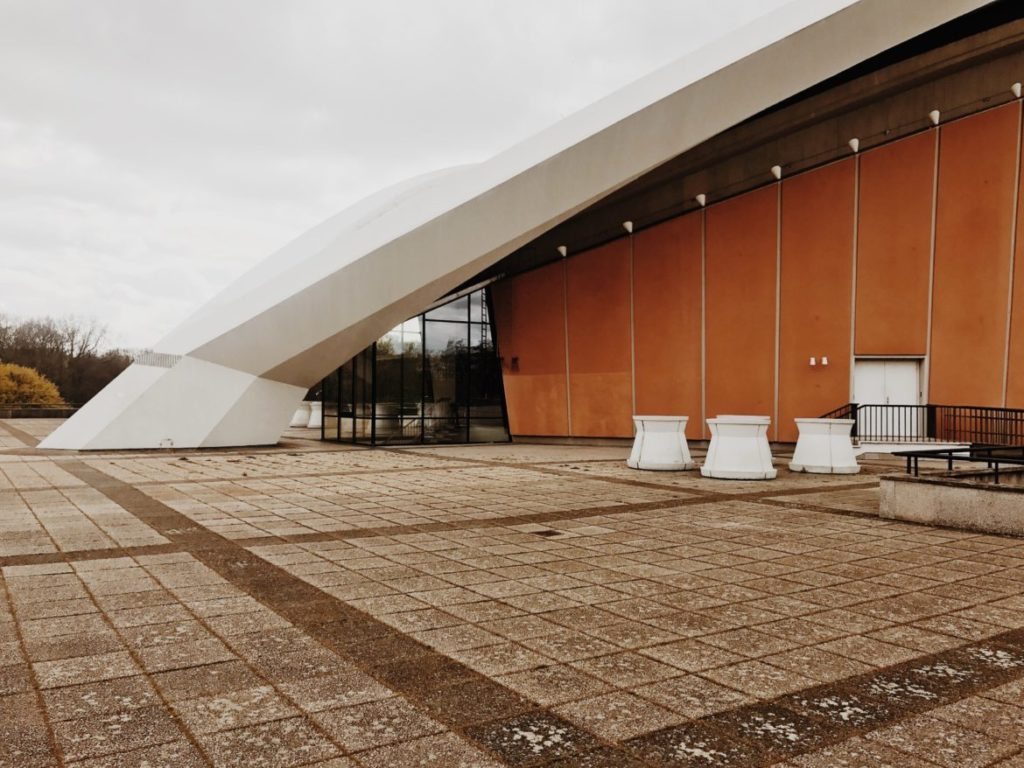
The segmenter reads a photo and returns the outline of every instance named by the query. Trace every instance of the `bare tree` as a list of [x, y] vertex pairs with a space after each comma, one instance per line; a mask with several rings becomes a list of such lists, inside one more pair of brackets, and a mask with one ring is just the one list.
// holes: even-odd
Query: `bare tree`
[[89, 399], [121, 372], [130, 362], [129, 356], [118, 350], [102, 350], [107, 334], [106, 328], [95, 319], [70, 316], [54, 319], [50, 317], [20, 321], [7, 316], [0, 316], [0, 361], [14, 363], [35, 369], [54, 382], [67, 402], [80, 403]]

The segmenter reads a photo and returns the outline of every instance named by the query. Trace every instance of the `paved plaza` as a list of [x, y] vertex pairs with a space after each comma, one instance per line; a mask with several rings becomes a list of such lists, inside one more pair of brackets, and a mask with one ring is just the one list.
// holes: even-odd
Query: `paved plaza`
[[0, 420], [0, 766], [97, 768], [222, 766], [342, 768], [536, 766], [761, 766], [1024, 767], [1024, 540], [882, 521], [877, 516], [879, 475], [899, 468], [891, 462], [866, 462], [861, 476], [793, 475], [783, 468], [773, 482], [714, 481], [687, 473], [636, 472], [625, 468], [626, 446], [528, 444], [367, 449], [325, 444], [290, 433], [276, 449], [86, 454], [41, 453], [34, 445], [59, 422], [42, 420]]

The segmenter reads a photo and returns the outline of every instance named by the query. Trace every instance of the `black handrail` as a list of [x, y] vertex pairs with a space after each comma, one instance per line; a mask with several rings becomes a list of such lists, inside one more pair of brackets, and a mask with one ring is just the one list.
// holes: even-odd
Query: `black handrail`
[[937, 442], [994, 445], [1024, 445], [1024, 409], [978, 406], [928, 404], [923, 405], [868, 404], [848, 403], [820, 417], [854, 419], [853, 438], [872, 442]]
[[919, 459], [945, 460], [947, 464], [947, 472], [952, 472], [955, 461], [986, 464], [993, 472], [994, 483], [998, 484], [1000, 479], [1000, 465], [1017, 466], [1024, 467], [1024, 446], [986, 445], [974, 445], [963, 448], [926, 449], [896, 452], [892, 454], [906, 459], [906, 473], [919, 477]]

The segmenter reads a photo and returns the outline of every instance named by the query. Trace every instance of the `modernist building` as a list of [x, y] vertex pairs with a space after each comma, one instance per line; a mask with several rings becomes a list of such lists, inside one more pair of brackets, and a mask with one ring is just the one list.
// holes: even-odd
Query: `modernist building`
[[704, 418], [727, 412], [771, 415], [773, 439], [794, 440], [794, 417], [819, 416], [849, 402], [932, 403], [1024, 408], [1024, 244], [1021, 230], [1024, 7], [1010, 0], [803, 0], [655, 74], [486, 163], [437, 174], [382, 193], [312, 231], [257, 268], [161, 343], [43, 445], [74, 448], [274, 443], [304, 391], [343, 363], [324, 383], [330, 438], [403, 440], [488, 438], [512, 436], [629, 437], [632, 413], [689, 414], [691, 438], [701, 438]]

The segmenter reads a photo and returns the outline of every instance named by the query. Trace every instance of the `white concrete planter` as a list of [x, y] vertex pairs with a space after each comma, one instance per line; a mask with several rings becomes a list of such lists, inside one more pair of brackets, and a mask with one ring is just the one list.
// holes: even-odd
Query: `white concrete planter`
[[795, 419], [799, 434], [797, 445], [789, 468], [796, 472], [835, 474], [855, 474], [861, 471], [855, 457], [851, 436], [854, 420], [842, 419]]
[[321, 429], [322, 425], [323, 404], [319, 401], [310, 401], [310, 415], [306, 427], [313, 429]]
[[642, 470], [675, 471], [694, 469], [695, 465], [691, 457], [685, 435], [685, 430], [688, 420], [687, 416], [633, 416], [636, 432], [631, 454], [626, 463], [630, 468]]
[[774, 479], [777, 473], [772, 464], [772, 458], [767, 436], [770, 420], [768, 416], [726, 415], [706, 420], [712, 436], [705, 461], [701, 469], [701, 475], [711, 478], [755, 480]]
[[309, 401], [302, 401], [293, 415], [289, 425], [291, 427], [305, 427], [309, 423], [311, 407]]

